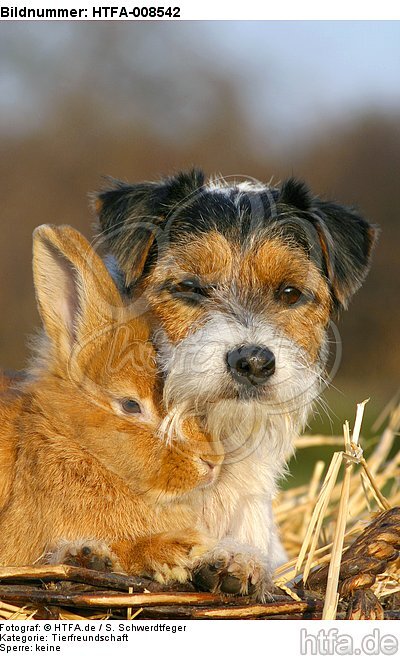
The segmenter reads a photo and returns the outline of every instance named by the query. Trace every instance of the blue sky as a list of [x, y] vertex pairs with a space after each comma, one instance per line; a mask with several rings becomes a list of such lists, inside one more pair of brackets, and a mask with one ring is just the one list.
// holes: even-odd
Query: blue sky
[[[119, 60], [111, 77], [115, 97], [131, 111], [130, 103], [152, 118], [153, 97], [159, 93], [164, 105], [163, 117], [154, 116], [154, 121], [162, 132], [164, 118], [168, 129], [192, 129], [192, 124], [213, 111], [212, 87], [201, 77], [205, 69], [232, 82], [245, 113], [260, 133], [264, 131], [278, 140], [298, 140], [326, 124], [327, 120], [345, 120], [355, 112], [380, 110], [393, 112], [400, 110], [400, 22], [374, 21], [269, 21], [168, 23], [129, 23], [3, 23], [0, 28], [0, 128], [18, 130], [45, 116], [57, 97], [84, 75], [85, 56], [90, 50], [95, 58], [87, 77], [95, 77], [113, 58]], [[112, 54], [107, 62], [107, 48], [96, 55], [96, 48], [109, 36], [114, 38]], [[136, 76], [130, 88], [120, 71], [120, 61], [129, 75], [130, 66]], [[134, 90], [136, 79], [143, 80], [143, 92]], [[93, 45], [88, 37], [98, 33], [102, 29], [102, 34]]]
[[224, 23], [222, 27], [214, 23], [210, 24], [210, 45], [223, 51], [227, 68], [241, 70], [240, 78], [247, 81], [246, 97], [252, 96], [248, 106], [260, 122], [270, 113], [279, 120], [282, 130], [308, 129], [328, 117], [337, 118], [345, 117], [350, 113], [370, 106], [371, 110], [383, 108], [391, 110], [400, 108], [400, 22], [338, 21], [273, 21], [265, 22]]

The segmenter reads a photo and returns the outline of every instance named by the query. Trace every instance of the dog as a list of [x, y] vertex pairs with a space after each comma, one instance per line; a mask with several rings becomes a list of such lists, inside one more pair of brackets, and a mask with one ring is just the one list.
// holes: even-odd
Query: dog
[[98, 245], [127, 297], [150, 308], [157, 322], [153, 336], [164, 381], [164, 400], [169, 413], [163, 428], [167, 438], [177, 434], [184, 418], [194, 413], [202, 418], [208, 431], [224, 442], [225, 460], [216, 486], [200, 493], [196, 503], [205, 527], [221, 541], [204, 564], [207, 580], [218, 568], [238, 579], [239, 592], [247, 592], [256, 581], [260, 598], [271, 588], [272, 571], [286, 559], [272, 516], [272, 501], [292, 450], [295, 437], [303, 430], [312, 407], [324, 384], [330, 322], [346, 307], [368, 272], [378, 229], [353, 209], [314, 196], [304, 182], [291, 178], [277, 187], [250, 180], [238, 182], [215, 178], [206, 181], [203, 172], [196, 169], [154, 182], [131, 184], [115, 181], [96, 195], [95, 205], [98, 217]]

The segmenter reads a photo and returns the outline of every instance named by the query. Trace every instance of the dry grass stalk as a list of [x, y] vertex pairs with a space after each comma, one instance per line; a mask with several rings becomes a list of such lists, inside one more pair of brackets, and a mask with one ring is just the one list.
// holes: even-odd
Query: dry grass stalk
[[89, 619], [93, 620], [95, 619], [104, 621], [111, 617], [107, 614], [101, 614], [91, 615], [90, 618], [84, 617], [75, 613], [62, 609], [60, 609], [58, 619], [63, 620], [85, 620]]
[[[391, 413], [388, 424], [370, 457], [366, 460], [358, 444], [365, 402], [358, 404], [353, 434], [351, 439], [347, 424], [344, 429], [345, 451], [334, 453], [319, 495], [312, 511], [310, 522], [297, 558], [293, 559], [278, 569], [275, 574], [278, 583], [293, 587], [307, 556], [302, 579], [306, 580], [312, 567], [328, 563], [332, 566], [324, 617], [334, 617], [337, 599], [338, 575], [342, 556], [353, 537], [363, 532], [366, 522], [370, 520], [371, 504], [375, 503], [378, 509], [383, 511], [400, 503], [400, 455], [398, 451], [390, 460], [389, 456], [400, 426], [400, 406], [393, 408], [393, 404], [386, 410]], [[293, 534], [304, 532], [304, 521], [299, 519], [299, 505], [310, 517], [310, 508], [307, 504], [306, 494], [302, 485], [296, 498], [296, 489], [290, 490], [290, 496], [283, 492], [277, 506], [283, 536], [287, 527], [290, 527], [285, 545], [289, 553], [296, 554], [296, 542], [293, 538]], [[393, 573], [388, 572], [384, 577], [381, 575], [376, 585], [376, 597], [385, 596], [398, 591], [400, 584], [394, 577]], [[335, 535], [330, 539], [330, 531], [323, 535], [323, 520], [327, 529], [335, 524]], [[382, 495], [381, 488], [390, 484], [390, 502]], [[360, 467], [361, 487], [358, 476], [351, 476], [351, 471], [357, 463]], [[343, 481], [337, 482], [338, 473], [343, 461], [345, 472]], [[351, 525], [346, 532], [346, 523], [349, 517], [349, 509], [351, 509]], [[286, 516], [280, 516], [279, 509], [285, 506]], [[325, 545], [317, 549], [317, 545], [325, 542]]]
[[[351, 441], [348, 421], [344, 426], [344, 432], [345, 452], [338, 452], [334, 454], [323, 485], [312, 515], [297, 561], [295, 569], [295, 576], [300, 572], [306, 554], [308, 549], [308, 556], [302, 580], [306, 581], [314, 560], [314, 556], [321, 530], [322, 524], [339, 472], [345, 454], [352, 458], [360, 457], [360, 450], [358, 444], [362, 418], [366, 401], [358, 404], [353, 439]], [[338, 546], [342, 552], [346, 523], [343, 519], [344, 510], [347, 506], [350, 493], [350, 486], [352, 463], [345, 463], [345, 475], [342, 490], [339, 512], [338, 526], [340, 527], [340, 535], [336, 531], [333, 543], [333, 552], [338, 553]]]
[[295, 601], [301, 601], [301, 599], [294, 590], [293, 590], [289, 587], [282, 581], [280, 581], [279, 584], [277, 582], [276, 585], [279, 588], [289, 596]]
[[296, 449], [307, 448], [311, 447], [324, 446], [334, 446], [343, 444], [343, 436], [335, 436], [313, 435], [310, 436], [306, 435], [298, 438], [295, 442]]
[[310, 545], [309, 556], [306, 566], [306, 571], [310, 569], [321, 527], [325, 512], [341, 466], [342, 456], [341, 452], [336, 452], [333, 456], [319, 496], [307, 531], [297, 561], [295, 571], [296, 576], [300, 571], [308, 548]]
[[372, 426], [371, 430], [374, 432], [378, 431], [386, 420], [393, 412], [400, 403], [400, 387], [390, 401], [386, 405], [376, 419]]
[[321, 460], [316, 462], [307, 495], [307, 500], [308, 502], [305, 509], [303, 517], [303, 522], [301, 532], [301, 536], [304, 538], [311, 517], [312, 509], [314, 505], [321, 479], [325, 466], [325, 462]]
[[338, 591], [338, 585], [340, 569], [348, 511], [348, 506], [350, 490], [350, 482], [353, 465], [352, 463], [346, 463], [342, 488], [342, 494], [339, 507], [338, 516], [332, 549], [323, 613], [322, 619], [335, 619], [338, 600], [339, 598]]
[[24, 607], [20, 608], [20, 607], [2, 602], [0, 602], [0, 618], [7, 620], [27, 620], [32, 619], [36, 612], [36, 610], [28, 610]]
[[[379, 507], [386, 508], [390, 505], [380, 494], [379, 489], [392, 477], [394, 482], [400, 473], [400, 454], [390, 462], [385, 461], [394, 441], [396, 427], [392, 419], [382, 438], [371, 457], [373, 461], [375, 472], [379, 472], [375, 477], [370, 465], [370, 459], [362, 466], [368, 468], [369, 488], [375, 500], [379, 500]], [[303, 486], [300, 487], [296, 498], [296, 488], [290, 490], [290, 495], [284, 492], [276, 504], [278, 510], [277, 518], [281, 528], [282, 535], [297, 533], [301, 535], [302, 524], [299, 523], [299, 507], [306, 513], [307, 501]], [[319, 513], [328, 482], [331, 493], [330, 499], [326, 500], [324, 511], [327, 528], [331, 525], [341, 494], [341, 483], [334, 485], [331, 490], [332, 480], [330, 476], [334, 473], [330, 467], [325, 478], [325, 482], [315, 507], [311, 522], [308, 533], [304, 536], [306, 544], [300, 552], [298, 571], [307, 550], [307, 541], [310, 536], [318, 519]], [[370, 502], [358, 481], [355, 477], [351, 482], [351, 494], [350, 499], [352, 514], [356, 521], [361, 520], [368, 517], [370, 510]], [[290, 554], [294, 555], [296, 543], [285, 544]], [[334, 455], [331, 467], [337, 464], [338, 455]], [[347, 455], [349, 459], [353, 457], [354, 451], [352, 447]], [[392, 505], [396, 503], [397, 499], [391, 498]], [[284, 517], [279, 511], [284, 507]], [[319, 541], [322, 536], [321, 531], [318, 536]], [[359, 530], [363, 527], [360, 522]], [[360, 454], [356, 461], [360, 460]]]
[[375, 586], [374, 591], [376, 595], [379, 599], [389, 595], [395, 594], [400, 592], [400, 574], [393, 572], [389, 572], [377, 576], [377, 581]]
[[391, 505], [387, 500], [382, 494], [377, 486], [373, 477], [370, 471], [367, 463], [364, 458], [361, 458], [360, 463], [364, 469], [360, 472], [363, 479], [367, 478], [368, 482], [376, 500], [378, 505], [382, 510], [386, 510], [390, 509]]

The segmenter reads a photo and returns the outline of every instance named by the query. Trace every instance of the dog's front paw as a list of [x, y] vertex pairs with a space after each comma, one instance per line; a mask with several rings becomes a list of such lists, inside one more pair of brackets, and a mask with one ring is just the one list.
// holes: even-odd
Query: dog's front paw
[[71, 541], [62, 541], [52, 550], [47, 554], [45, 559], [48, 564], [63, 564], [68, 565], [106, 572], [122, 572], [122, 568], [116, 556], [110, 549], [106, 543], [100, 540], [92, 539], [82, 539]]
[[271, 596], [271, 592], [274, 588], [271, 570], [266, 559], [261, 551], [249, 545], [239, 543], [233, 540], [227, 539], [221, 542], [198, 561], [192, 575], [194, 585], [203, 590], [232, 594], [253, 595], [260, 601], [264, 601]]

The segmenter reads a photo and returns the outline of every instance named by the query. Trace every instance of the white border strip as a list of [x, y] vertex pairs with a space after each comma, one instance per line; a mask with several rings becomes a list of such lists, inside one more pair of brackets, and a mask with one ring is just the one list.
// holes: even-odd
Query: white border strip
[[264, 0], [248, 0], [244, 2], [236, 0], [100, 0], [89, 2], [85, 0], [0, 0], [0, 17], [2, 21], [13, 20], [30, 20], [117, 21], [162, 20], [167, 22], [179, 20], [253, 20], [400, 20], [400, 3], [389, 0], [362, 2], [358, 0], [340, 0], [325, 2], [318, 0], [286, 0], [279, 2], [269, 3]]

